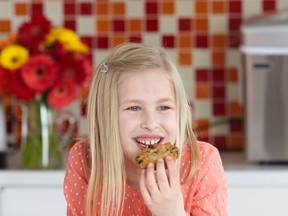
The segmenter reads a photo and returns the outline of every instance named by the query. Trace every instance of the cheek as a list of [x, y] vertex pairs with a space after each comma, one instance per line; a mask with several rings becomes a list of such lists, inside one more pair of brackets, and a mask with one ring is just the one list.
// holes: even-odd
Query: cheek
[[129, 136], [129, 135], [135, 126], [135, 121], [134, 123], [133, 119], [123, 115], [120, 115], [119, 118], [119, 130], [120, 134], [121, 142], [126, 138], [126, 140]]
[[175, 141], [176, 140], [176, 136], [177, 126], [176, 114], [172, 114], [172, 115], [166, 117], [164, 121], [164, 123], [166, 130], [169, 135], [168, 135], [171, 140], [171, 141]]

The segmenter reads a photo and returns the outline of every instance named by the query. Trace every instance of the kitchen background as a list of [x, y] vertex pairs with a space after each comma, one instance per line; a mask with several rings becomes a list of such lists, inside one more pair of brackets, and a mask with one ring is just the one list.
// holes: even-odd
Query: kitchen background
[[[178, 65], [197, 121], [196, 127], [199, 132], [199, 138], [208, 141], [220, 149], [239, 150], [244, 149], [244, 127], [243, 123], [244, 111], [242, 86], [243, 80], [242, 62], [239, 47], [241, 43], [241, 36], [240, 27], [243, 20], [255, 15], [288, 9], [288, 0], [168, 0], [150, 1], [138, 0], [116, 1], [70, 0], [66, 1], [60, 0], [0, 0], [0, 40], [11, 33], [16, 32], [20, 24], [30, 19], [31, 15], [41, 13], [51, 20], [54, 25], [64, 26], [75, 30], [82, 40], [90, 46], [94, 68], [107, 55], [112, 47], [124, 41], [131, 41], [142, 42], [158, 46], [165, 46]], [[72, 104], [69, 109], [73, 110], [78, 119], [78, 134], [85, 134], [87, 129], [84, 112], [85, 106], [85, 97]], [[8, 133], [12, 136], [17, 128], [13, 127], [15, 111], [11, 113], [11, 99], [3, 98], [7, 116]]]

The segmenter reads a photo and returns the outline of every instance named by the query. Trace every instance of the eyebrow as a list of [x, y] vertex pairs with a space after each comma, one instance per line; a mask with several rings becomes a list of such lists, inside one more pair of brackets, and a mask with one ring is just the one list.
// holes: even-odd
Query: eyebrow
[[[157, 103], [168, 102], [173, 102], [174, 104], [175, 100], [173, 98], [169, 97], [164, 97], [166, 98], [161, 98], [161, 99], [157, 101]], [[131, 103], [140, 103], [143, 101], [140, 99], [127, 99], [125, 100], [124, 100], [122, 104]]]

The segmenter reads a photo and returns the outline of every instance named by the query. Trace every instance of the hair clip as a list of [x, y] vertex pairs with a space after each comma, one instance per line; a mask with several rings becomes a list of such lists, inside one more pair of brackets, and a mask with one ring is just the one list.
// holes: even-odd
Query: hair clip
[[106, 61], [102, 66], [100, 70], [100, 72], [105, 73], [108, 71], [108, 64], [107, 66]]

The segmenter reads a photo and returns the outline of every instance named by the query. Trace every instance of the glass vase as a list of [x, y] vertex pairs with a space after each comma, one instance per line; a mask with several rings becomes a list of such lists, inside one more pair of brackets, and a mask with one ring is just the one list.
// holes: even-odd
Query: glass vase
[[59, 141], [59, 136], [53, 128], [53, 120], [52, 111], [45, 102], [42, 98], [37, 98], [33, 100], [28, 102], [23, 106], [22, 121], [22, 168], [33, 169], [56, 169], [62, 167], [62, 160], [61, 151], [58, 145]]

